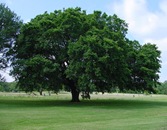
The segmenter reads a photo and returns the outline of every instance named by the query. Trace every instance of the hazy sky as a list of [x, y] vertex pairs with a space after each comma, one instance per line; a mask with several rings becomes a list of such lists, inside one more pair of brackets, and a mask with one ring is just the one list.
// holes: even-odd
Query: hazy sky
[[[167, 80], [167, 0], [0, 0], [0, 3], [4, 3], [13, 11], [25, 21], [23, 22], [27, 22], [29, 21], [37, 15], [40, 14], [44, 13], [45, 11], [50, 12], [54, 12], [52, 11], [70, 7], [81, 7], [82, 9], [87, 11], [87, 13], [91, 13], [95, 10], [99, 10], [103, 12], [105, 12], [109, 15], [117, 14], [120, 18], [124, 19], [129, 25], [128, 37], [132, 40], [137, 40], [142, 44], [149, 42], [156, 44], [161, 52], [162, 52], [161, 57], [162, 62], [161, 64], [162, 66], [160, 76], [160, 81], [164, 81]], [[8, 81], [9, 81], [13, 80], [11, 78], [7, 77]]]

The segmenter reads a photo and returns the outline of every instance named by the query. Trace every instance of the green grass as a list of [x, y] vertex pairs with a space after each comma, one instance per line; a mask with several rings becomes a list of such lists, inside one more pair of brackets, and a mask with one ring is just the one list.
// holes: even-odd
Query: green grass
[[24, 94], [14, 94], [0, 93], [0, 130], [167, 130], [167, 96], [159, 95], [160, 96], [152, 95], [154, 96], [135, 95], [135, 97], [132, 95], [119, 94], [93, 95], [91, 100], [85, 100], [78, 103], [73, 103], [69, 102], [70, 98], [70, 94], [63, 94], [48, 96], [40, 97], [42, 96], [28, 96]]

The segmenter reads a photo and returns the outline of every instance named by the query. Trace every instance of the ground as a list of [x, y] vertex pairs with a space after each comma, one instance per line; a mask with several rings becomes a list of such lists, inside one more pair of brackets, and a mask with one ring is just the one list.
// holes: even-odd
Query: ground
[[53, 94], [51, 96], [45, 95], [47, 96], [42, 96], [28, 95], [24, 93], [0, 93], [0, 130], [67, 130], [71, 129], [76, 130], [90, 130], [94, 129], [99, 130], [158, 130], [167, 130], [167, 96], [163, 95], [155, 95], [121, 94], [91, 94], [91, 100], [83, 100], [79, 103], [71, 103], [70, 100], [71, 96], [69, 93]]

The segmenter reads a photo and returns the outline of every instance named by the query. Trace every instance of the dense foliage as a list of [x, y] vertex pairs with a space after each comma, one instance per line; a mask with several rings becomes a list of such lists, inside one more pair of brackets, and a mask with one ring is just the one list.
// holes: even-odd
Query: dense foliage
[[143, 90], [153, 91], [159, 77], [158, 74], [160, 66], [160, 52], [155, 45], [149, 43], [142, 46], [136, 41], [130, 41], [126, 36], [128, 28], [127, 23], [115, 15], [109, 17], [106, 13], [102, 13], [99, 11], [95, 11], [91, 14], [87, 14], [86, 11], [83, 11], [79, 8], [68, 8], [70, 9], [57, 10], [52, 13], [45, 13], [37, 16], [28, 23], [24, 24], [18, 37], [13, 50], [16, 53], [12, 63], [13, 67], [12, 75], [16, 78], [20, 87], [21, 88], [26, 91], [31, 91], [35, 90], [42, 91], [41, 89], [58, 91], [58, 90], [63, 87], [72, 92], [72, 101], [79, 101], [79, 93], [82, 91], [90, 92], [91, 90], [99, 92], [111, 92], [114, 88], [118, 88], [122, 91], [127, 90], [138, 90], [145, 91]]
[[164, 81], [164, 82], [158, 85], [156, 89], [158, 94], [166, 94], [167, 96], [167, 81]]
[[[13, 54], [8, 54], [10, 53], [9, 51], [14, 45], [15, 40], [19, 33], [19, 29], [20, 29], [22, 23], [19, 17], [6, 6], [5, 5], [0, 3], [0, 70], [1, 70], [7, 67], [8, 66], [8, 62], [12, 55]], [[4, 80], [4, 79], [0, 74], [0, 80]]]
[[9, 82], [11, 83], [5, 82], [0, 82], [0, 92], [17, 92], [20, 90], [16, 87], [17, 83], [15, 82]]

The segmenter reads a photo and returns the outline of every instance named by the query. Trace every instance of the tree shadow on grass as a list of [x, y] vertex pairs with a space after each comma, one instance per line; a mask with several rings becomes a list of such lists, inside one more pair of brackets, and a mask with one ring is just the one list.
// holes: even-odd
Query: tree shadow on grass
[[22, 107], [70, 107], [81, 108], [81, 109], [85, 107], [89, 107], [109, 109], [113, 108], [126, 109], [143, 109], [159, 107], [167, 107], [167, 102], [163, 101], [157, 101], [149, 100], [151, 101], [145, 100], [140, 100], [122, 99], [107, 99], [89, 100], [85, 100], [80, 102], [74, 103], [71, 102], [67, 100], [42, 99], [35, 99], [30, 100], [24, 99], [13, 99], [11, 100], [0, 100], [0, 109], [3, 105], [4, 107], [6, 106], [11, 107], [9, 106]]

